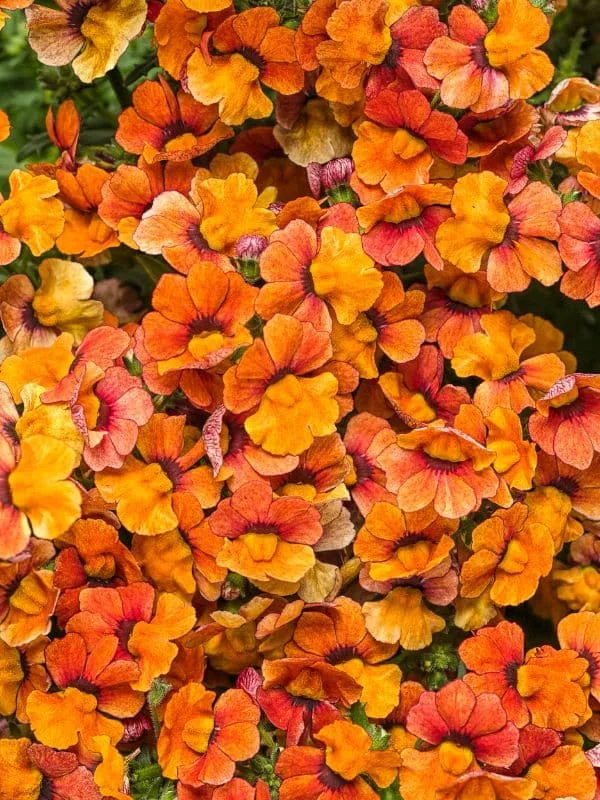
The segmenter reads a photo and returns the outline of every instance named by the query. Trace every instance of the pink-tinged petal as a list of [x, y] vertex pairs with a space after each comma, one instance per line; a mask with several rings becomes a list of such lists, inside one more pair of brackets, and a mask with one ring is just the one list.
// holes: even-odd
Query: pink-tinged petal
[[438, 745], [448, 736], [450, 729], [447, 722], [443, 719], [438, 710], [436, 702], [436, 694], [433, 692], [424, 692], [420, 697], [418, 703], [410, 709], [406, 720], [407, 729], [416, 736], [434, 745]]
[[[508, 768], [515, 761], [518, 756], [519, 736], [519, 730], [511, 721], [502, 730], [486, 735], [481, 736], [477, 738], [474, 750], [475, 756], [478, 761], [497, 767], [503, 767]], [[480, 698], [486, 696], [481, 694]], [[494, 695], [499, 702], [501, 701]]]
[[456, 680], [443, 686], [436, 695], [436, 707], [441, 717], [445, 720], [452, 731], [467, 731], [469, 722], [476, 705], [476, 697], [472, 690], [462, 681]]

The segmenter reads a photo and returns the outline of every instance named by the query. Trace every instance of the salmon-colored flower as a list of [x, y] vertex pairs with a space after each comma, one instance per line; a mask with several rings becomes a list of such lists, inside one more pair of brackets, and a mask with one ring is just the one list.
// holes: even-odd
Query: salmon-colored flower
[[165, 711], [163, 723], [158, 741], [158, 759], [165, 777], [181, 780], [184, 784], [199, 787], [204, 784], [217, 785], [227, 784], [233, 777], [237, 761], [244, 761], [254, 756], [259, 749], [259, 737], [257, 725], [260, 718], [260, 709], [242, 689], [229, 689], [216, 699], [215, 693], [206, 689], [201, 683], [188, 683], [169, 699]]
[[540, 182], [532, 182], [506, 205], [503, 195], [507, 187], [506, 181], [490, 172], [485, 171], [460, 177], [455, 186], [451, 207], [456, 217], [445, 222], [437, 229], [436, 244], [442, 256], [464, 272], [475, 272], [485, 265], [490, 286], [497, 291], [524, 291], [534, 277], [546, 286], [555, 283], [561, 275], [560, 257], [552, 241], [558, 239], [560, 232], [558, 218], [562, 208], [560, 198], [548, 186]]
[[77, 167], [72, 171], [68, 169], [57, 169], [55, 175], [60, 191], [59, 197], [65, 205], [64, 217], [65, 221], [64, 229], [56, 241], [57, 248], [63, 253], [89, 259], [109, 248], [118, 246], [118, 240], [114, 232], [99, 216], [98, 210], [102, 197], [102, 189], [111, 176], [108, 172], [92, 164], [86, 163]]
[[120, 164], [102, 188], [102, 199], [98, 207], [98, 213], [101, 219], [116, 232], [120, 241], [133, 249], [137, 249], [133, 236], [144, 213], [150, 209], [155, 198], [163, 192], [172, 191], [185, 195], [189, 192], [192, 179], [196, 172], [196, 167], [189, 161], [180, 162], [176, 161], [157, 162], [150, 164], [141, 156], [137, 165]]
[[154, 39], [159, 65], [170, 75], [177, 80], [181, 79], [186, 62], [190, 56], [201, 43], [203, 32], [216, 26], [209, 24], [209, 18], [217, 15], [208, 15], [201, 13], [185, 4], [180, 0], [168, 0], [160, 5], [158, 14], [154, 22]]
[[529, 420], [529, 430], [531, 438], [545, 452], [558, 458], [577, 469], [584, 470], [590, 466], [595, 452], [600, 451], [600, 441], [596, 419], [600, 411], [600, 382], [596, 376], [576, 373], [558, 380], [536, 404], [536, 410]]
[[349, 421], [344, 438], [344, 442], [347, 454], [351, 462], [351, 469], [346, 479], [352, 498], [362, 515], [366, 516], [375, 502], [380, 501], [394, 502], [394, 495], [387, 489], [385, 472], [377, 465], [377, 458], [389, 445], [395, 442], [396, 437], [389, 424], [385, 420], [368, 413], [354, 415]]
[[85, 588], [80, 595], [80, 612], [74, 615], [67, 624], [67, 631], [81, 637], [92, 652], [106, 641], [113, 641], [115, 646], [113, 659], [129, 663], [134, 668], [129, 680], [130, 686], [139, 691], [148, 691], [154, 678], [167, 673], [177, 653], [177, 646], [172, 642], [190, 631], [196, 619], [194, 609], [177, 596], [168, 593], [160, 595], [155, 603], [155, 591], [149, 583], [134, 583], [128, 586], [114, 588]]
[[468, 434], [457, 428], [449, 427], [440, 422], [399, 435], [396, 443], [387, 448], [378, 458], [378, 463], [385, 469], [387, 476], [387, 488], [397, 493], [398, 506], [407, 511], [417, 511], [432, 503], [439, 516], [455, 519], [478, 508], [484, 498], [493, 496], [498, 488], [498, 479], [491, 467], [495, 455]]
[[527, 507], [519, 502], [506, 510], [500, 509], [474, 529], [472, 544], [473, 555], [463, 564], [461, 571], [461, 594], [465, 597], [477, 597], [491, 585], [491, 599], [500, 605], [518, 605], [531, 597], [536, 591], [540, 578], [548, 574], [552, 567], [554, 544], [550, 531], [544, 524], [530, 521]]
[[145, 81], [133, 90], [132, 107], [125, 109], [119, 117], [119, 124], [115, 136], [117, 143], [129, 152], [141, 154], [148, 163], [164, 161], [186, 161], [211, 150], [218, 142], [230, 137], [233, 131], [219, 119], [216, 106], [204, 106], [181, 90], [176, 95], [161, 75], [157, 81]]
[[584, 300], [591, 309], [600, 305], [600, 259], [598, 255], [600, 251], [600, 220], [585, 203], [575, 202], [565, 206], [559, 218], [561, 233], [558, 243], [561, 258], [568, 268], [562, 279], [560, 287], [563, 294], [577, 300]]
[[22, 170], [13, 170], [9, 176], [10, 194], [8, 198], [0, 203], [0, 222], [2, 226], [3, 251], [8, 247], [7, 253], [14, 253], [13, 258], [17, 257], [18, 253], [7, 237], [11, 237], [26, 244], [34, 255], [38, 256], [53, 247], [58, 236], [62, 233], [65, 223], [63, 204], [56, 198], [59, 188], [56, 181], [44, 175], [32, 175]]
[[209, 518], [209, 526], [213, 533], [227, 539], [217, 557], [218, 564], [260, 583], [270, 581], [294, 583], [300, 580], [315, 563], [315, 557], [311, 545], [315, 544], [323, 533], [318, 510], [304, 499], [297, 497], [287, 497], [273, 498], [272, 488], [265, 482], [253, 482], [238, 488], [231, 498], [223, 500]]
[[[211, 178], [192, 182], [191, 201], [181, 193], [174, 191], [167, 191], [157, 196], [152, 205], [143, 215], [133, 237], [136, 244], [142, 251], [152, 254], [162, 254], [175, 269], [186, 274], [194, 264], [208, 260], [221, 265], [227, 271], [233, 268], [226, 255], [233, 255], [237, 241], [244, 234], [268, 235], [276, 228], [274, 212], [268, 207], [275, 198], [274, 190], [268, 188], [259, 194], [254, 182], [242, 173], [231, 173], [225, 179]], [[231, 207], [235, 208], [235, 214], [231, 214]]]
[[435, 235], [440, 224], [452, 215], [447, 207], [452, 195], [450, 189], [440, 184], [429, 184], [424, 186], [407, 186], [388, 196], [368, 203], [357, 210], [358, 221], [365, 230], [362, 238], [365, 251], [377, 262], [385, 266], [406, 265], [422, 254], [437, 269], [442, 269], [443, 263], [435, 245]]
[[218, 103], [220, 120], [227, 125], [239, 125], [249, 118], [258, 119], [269, 116], [273, 107], [271, 101], [263, 89], [263, 85], [285, 95], [291, 95], [301, 90], [304, 82], [304, 73], [296, 59], [293, 45], [294, 35], [290, 29], [279, 25], [279, 16], [274, 8], [253, 8], [230, 16], [219, 25], [211, 37], [212, 54], [208, 57], [199, 48], [193, 52], [188, 61], [186, 67], [189, 90], [196, 100], [207, 105]]
[[443, 158], [447, 163], [460, 164], [465, 162], [467, 150], [467, 139], [455, 120], [448, 114], [432, 109], [428, 100], [421, 92], [415, 90], [401, 91], [389, 86], [367, 100], [364, 111], [368, 119], [360, 124], [357, 131], [358, 138], [353, 147], [352, 154], [358, 177], [367, 184], [380, 186], [387, 194], [396, 191], [407, 185], [428, 184], [434, 157]]
[[[460, 6], [453, 9], [448, 20], [450, 36], [437, 38], [428, 47], [424, 57], [425, 66], [430, 74], [441, 80], [441, 96], [444, 104], [457, 108], [470, 108], [476, 112], [483, 112], [504, 106], [510, 100], [529, 98], [548, 84], [554, 72], [549, 57], [537, 48], [547, 40], [550, 28], [549, 23], [541, 8], [533, 6], [530, 0], [500, 0], [498, 7], [498, 18], [491, 31], [473, 9]], [[517, 31], [513, 24], [517, 17], [521, 22]]]
[[600, 676], [598, 669], [600, 662], [600, 626], [600, 615], [589, 611], [582, 611], [576, 614], [571, 614], [563, 618], [557, 626], [557, 634], [561, 648], [575, 651], [588, 661], [588, 671], [590, 678], [590, 692], [597, 701], [600, 695]]
[[280, 495], [302, 497], [316, 505], [334, 499], [348, 499], [349, 495], [344, 480], [350, 469], [344, 444], [338, 433], [317, 438], [309, 448], [299, 457], [297, 467], [280, 477], [276, 476], [270, 480], [276, 492]]
[[359, 313], [372, 307], [381, 291], [383, 283], [381, 274], [369, 256], [364, 253], [359, 233], [346, 233], [338, 228], [329, 226], [322, 228], [319, 239], [314, 229], [301, 220], [296, 220], [272, 235], [269, 244], [260, 256], [260, 272], [266, 283], [261, 289], [256, 306], [257, 313], [266, 320], [278, 313], [290, 314], [303, 321], [311, 322], [318, 330], [330, 330], [332, 311], [340, 323], [347, 325], [355, 321]]
[[434, 8], [411, 4], [400, 16], [390, 28], [392, 43], [382, 64], [371, 69], [367, 85], [367, 94], [374, 85], [387, 85], [395, 79], [402, 83], [409, 78], [417, 89], [422, 91], [435, 92], [440, 82], [428, 72], [424, 64], [424, 57], [426, 49], [436, 38], [446, 35], [448, 30], [446, 25], [440, 21], [438, 11]]
[[548, 353], [522, 359], [522, 352], [535, 341], [535, 332], [527, 325], [517, 320], [510, 312], [499, 311], [482, 316], [480, 320], [482, 331], [463, 338], [454, 349], [452, 366], [458, 377], [476, 376], [482, 380], [474, 392], [474, 403], [488, 416], [495, 408], [507, 408], [519, 413], [525, 408], [533, 406], [535, 397], [547, 391], [551, 385], [564, 376], [564, 365], [557, 355]]
[[72, 62], [75, 73], [83, 82], [89, 83], [112, 69], [132, 39], [139, 34], [146, 19], [147, 9], [145, 0], [95, 0], [82, 6], [77, 0], [66, 0], [58, 10], [35, 4], [26, 9], [26, 16], [29, 32], [29, 42], [41, 62], [53, 66], [62, 66]]
[[444, 420], [447, 424], [452, 425], [461, 405], [470, 403], [471, 399], [465, 388], [443, 383], [444, 371], [444, 360], [440, 351], [433, 345], [424, 345], [414, 359], [396, 367], [395, 372], [385, 372], [379, 379], [379, 385], [388, 402], [403, 422], [410, 427], [418, 427], [438, 419]]
[[224, 404], [233, 413], [254, 412], [245, 419], [245, 428], [254, 442], [275, 455], [297, 455], [307, 450], [315, 437], [333, 434], [338, 413], [338, 404], [335, 398], [338, 390], [338, 381], [331, 372], [325, 371], [314, 376], [315, 371], [324, 366], [332, 354], [328, 333], [316, 331], [312, 324], [278, 313], [264, 326], [263, 339], [257, 339], [244, 353], [238, 364], [228, 370], [224, 376]]
[[173, 495], [179, 492], [191, 492], [204, 508], [217, 505], [222, 485], [213, 478], [211, 469], [206, 465], [194, 466], [204, 453], [202, 441], [189, 447], [184, 438], [185, 418], [181, 416], [168, 416], [164, 414], [155, 414], [149, 422], [140, 429], [137, 444], [141, 459], [131, 455], [126, 457], [122, 467], [115, 469], [108, 468], [96, 474], [96, 485], [103, 498], [108, 502], [115, 503], [118, 517], [130, 531], [144, 535], [156, 535], [174, 529], [177, 525], [177, 517], [173, 509]]

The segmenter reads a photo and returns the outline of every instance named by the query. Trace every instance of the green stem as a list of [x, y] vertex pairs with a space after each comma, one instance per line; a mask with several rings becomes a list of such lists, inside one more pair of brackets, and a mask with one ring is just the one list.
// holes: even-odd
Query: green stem
[[107, 73], [107, 77], [120, 104], [123, 110], [124, 109], [131, 105], [131, 97], [118, 67], [115, 67]]

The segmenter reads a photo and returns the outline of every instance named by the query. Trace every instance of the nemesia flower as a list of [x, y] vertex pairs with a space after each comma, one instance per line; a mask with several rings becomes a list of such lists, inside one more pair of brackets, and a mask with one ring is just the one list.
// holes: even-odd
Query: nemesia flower
[[331, 225], [322, 228], [319, 239], [311, 227], [299, 219], [272, 235], [269, 244], [260, 257], [261, 276], [266, 282], [260, 291], [256, 305], [257, 313], [265, 319], [271, 319], [276, 312], [289, 314], [303, 321], [311, 322], [318, 330], [329, 330], [331, 326], [331, 310], [340, 323], [348, 325], [355, 321], [359, 313], [370, 308], [380, 294], [383, 285], [381, 273], [374, 267], [372, 259], [363, 252], [360, 236], [356, 233], [347, 233]]
[[120, 164], [102, 188], [102, 199], [98, 207], [98, 213], [101, 219], [116, 232], [120, 241], [136, 250], [137, 246], [133, 239], [133, 235], [144, 213], [151, 208], [154, 199], [164, 191], [176, 191], [184, 195], [189, 192], [192, 179], [197, 171], [191, 162], [166, 161], [150, 164], [141, 156], [137, 165]]
[[[549, 58], [537, 48], [547, 40], [549, 33], [549, 23], [542, 10], [527, 0], [501, 0], [498, 4], [498, 19], [490, 31], [474, 10], [461, 6], [453, 8], [448, 19], [449, 36], [436, 38], [428, 47], [424, 57], [424, 63], [429, 73], [441, 81], [441, 99], [447, 105], [457, 108], [470, 108], [476, 112], [483, 112], [503, 106], [511, 99], [525, 99], [544, 88], [552, 78], [553, 68]], [[514, 22], [517, 17], [520, 21], [519, 31], [515, 33]]]
[[436, 92], [439, 82], [429, 74], [424, 64], [424, 56], [427, 48], [437, 37], [447, 35], [447, 26], [439, 20], [439, 14], [435, 8], [416, 5], [407, 8], [393, 24], [390, 29], [392, 41], [391, 46], [382, 64], [373, 68], [370, 73], [367, 88], [368, 93], [372, 85], [387, 84], [394, 78], [401, 81], [407, 75], [416, 87], [422, 91]]
[[470, 396], [464, 387], [460, 387], [449, 384], [442, 385], [444, 370], [444, 360], [439, 350], [432, 345], [423, 345], [415, 359], [398, 366], [394, 372], [387, 372], [380, 376], [378, 383], [384, 395], [402, 421], [410, 427], [416, 427], [441, 419], [451, 425], [462, 404], [467, 404], [471, 402]]
[[538, 444], [544, 452], [558, 457], [565, 463], [582, 470], [587, 469], [591, 463], [595, 452], [600, 448], [596, 433], [597, 427], [594, 422], [596, 415], [595, 411], [600, 385], [594, 376], [580, 373], [576, 373], [558, 380], [536, 403], [536, 410], [529, 420], [529, 429], [532, 440]]
[[566, 745], [558, 748], [550, 755], [541, 759], [530, 767], [527, 773], [527, 777], [537, 781], [537, 793], [543, 792], [542, 797], [550, 798], [554, 797], [565, 796], [565, 792], [575, 792], [579, 797], [593, 799], [597, 789], [597, 778], [590, 762], [580, 747]]
[[[558, 221], [561, 205], [559, 197], [547, 186], [539, 182], [532, 182], [506, 205], [503, 195], [507, 187], [506, 181], [487, 171], [459, 178], [455, 187], [451, 205], [455, 217], [441, 224], [436, 235], [436, 245], [441, 255], [464, 272], [474, 272], [485, 265], [490, 286], [497, 291], [524, 291], [534, 277], [546, 286], [555, 283], [561, 275], [560, 256], [551, 241], [558, 239], [560, 231]], [[477, 197], [477, 202], [473, 204], [473, 197]]]
[[417, 511], [432, 503], [437, 513], [444, 517], [455, 519], [479, 507], [483, 499], [494, 495], [498, 487], [498, 479], [490, 466], [494, 459], [494, 454], [473, 438], [459, 429], [447, 426], [440, 421], [398, 436], [396, 444], [391, 445], [378, 457], [378, 462], [387, 472], [387, 489], [397, 493], [397, 504], [405, 511]]
[[315, 504], [339, 498], [348, 499], [348, 492], [344, 480], [350, 469], [344, 444], [338, 433], [315, 439], [312, 445], [299, 457], [297, 467], [280, 478], [275, 477], [270, 480], [279, 495], [302, 497]]
[[395, 191], [406, 185], [427, 184], [435, 156], [450, 163], [461, 164], [465, 162], [467, 150], [467, 138], [451, 116], [432, 109], [426, 97], [417, 90], [399, 91], [390, 87], [382, 90], [367, 100], [364, 111], [368, 119], [359, 125], [352, 155], [358, 177], [367, 184], [380, 186], [387, 193]]
[[528, 144], [515, 155], [510, 174], [511, 181], [508, 188], [511, 194], [516, 194], [524, 188], [529, 181], [527, 174], [528, 167], [536, 162], [546, 160], [556, 153], [565, 142], [567, 134], [560, 126], [555, 126], [547, 130], [537, 145]]
[[164, 414], [155, 414], [139, 431], [137, 446], [141, 459], [128, 454], [120, 468], [107, 468], [96, 475], [96, 485], [101, 495], [107, 502], [116, 503], [116, 510], [120, 520], [132, 532], [150, 536], [167, 532], [177, 526], [177, 517], [173, 509], [173, 497], [178, 492], [188, 492], [195, 496], [203, 507], [214, 507], [217, 503], [222, 487], [213, 477], [208, 465], [192, 466], [202, 457], [204, 447], [201, 441], [187, 449], [184, 437], [185, 418], [181, 416], [168, 416]]
[[600, 456], [595, 455], [588, 469], [580, 470], [562, 462], [559, 458], [540, 452], [538, 456], [538, 462], [535, 474], [535, 483], [539, 486], [553, 486], [569, 498], [573, 509], [589, 519], [596, 520], [600, 514], [600, 489]]
[[518, 321], [508, 312], [500, 311], [480, 317], [482, 331], [463, 338], [454, 349], [451, 365], [459, 377], [475, 375], [483, 380], [475, 390], [473, 400], [486, 416], [497, 408], [508, 408], [520, 413], [523, 409], [535, 405], [531, 393], [537, 392], [538, 396], [564, 375], [564, 366], [556, 354], [548, 353], [521, 360], [522, 351], [535, 340], [535, 332], [528, 326]]
[[451, 212], [445, 207], [451, 200], [451, 190], [440, 184], [428, 184], [424, 186], [407, 186], [394, 193], [383, 198], [366, 204], [357, 210], [357, 216], [360, 224], [365, 230], [363, 237], [363, 246], [369, 255], [384, 266], [405, 265], [412, 261], [422, 252], [425, 258], [436, 268], [441, 268], [443, 263], [435, 246], [435, 235], [440, 224], [451, 216]]
[[214, 54], [208, 58], [198, 49], [193, 52], [186, 65], [188, 89], [195, 99], [207, 105], [218, 103], [220, 120], [227, 125], [241, 124], [248, 118], [268, 117], [272, 110], [272, 103], [263, 90], [262, 84], [285, 95], [292, 95], [303, 87], [303, 72], [295, 57], [293, 45], [294, 34], [291, 30], [279, 25], [279, 16], [274, 8], [251, 8], [239, 14], [231, 16], [222, 22], [212, 35], [211, 42]]
[[559, 218], [561, 233], [558, 243], [560, 255], [567, 268], [560, 285], [561, 292], [570, 298], [584, 300], [591, 309], [600, 305], [600, 262], [598, 258], [598, 245], [600, 241], [600, 220], [586, 204], [578, 202], [566, 205]]
[[293, 658], [312, 657], [317, 656], [353, 677], [362, 688], [360, 699], [365, 705], [368, 714], [377, 717], [385, 717], [398, 703], [401, 670], [394, 664], [380, 664], [395, 653], [396, 645], [377, 643], [367, 631], [360, 606], [347, 598], [342, 597], [329, 604], [315, 605], [302, 612], [297, 621], [292, 638], [285, 648], [285, 654]]
[[82, 164], [73, 171], [66, 169], [57, 169], [55, 175], [60, 191], [59, 197], [65, 205], [65, 222], [64, 229], [56, 241], [58, 249], [63, 253], [85, 258], [93, 257], [107, 249], [118, 245], [118, 240], [114, 233], [102, 220], [98, 214], [98, 208], [102, 198], [102, 189], [110, 177], [108, 172], [91, 164]]
[[119, 118], [119, 126], [115, 135], [116, 141], [127, 151], [142, 155], [147, 162], [152, 163], [163, 161], [184, 161], [201, 155], [210, 150], [220, 141], [232, 135], [232, 130], [219, 120], [216, 107], [202, 105], [181, 90], [175, 95], [160, 74], [157, 82], [147, 81], [135, 88], [132, 97], [133, 106], [123, 111]]
[[517, 605], [532, 596], [536, 591], [540, 578], [548, 574], [552, 567], [554, 544], [549, 529], [541, 523], [528, 521], [528, 511], [525, 505], [517, 503], [507, 510], [500, 509], [473, 530], [472, 548], [473, 554], [461, 567], [461, 594], [465, 597], [477, 597], [491, 584], [491, 599], [500, 605]]
[[280, 793], [281, 800], [292, 800], [301, 791], [309, 789], [314, 800], [325, 800], [329, 797], [343, 797], [349, 800], [376, 800], [378, 795], [360, 774], [369, 776], [377, 786], [386, 787], [394, 781], [400, 761], [399, 754], [392, 750], [370, 750], [372, 741], [366, 731], [350, 722], [341, 719], [323, 727], [314, 735], [315, 741], [324, 743], [325, 747], [295, 746], [286, 749], [281, 755], [275, 768], [278, 776], [282, 778]]
[[297, 455], [307, 450], [315, 437], [333, 433], [338, 412], [338, 405], [335, 399], [338, 388], [338, 381], [331, 372], [325, 371], [313, 377], [311, 373], [324, 366], [331, 354], [331, 345], [327, 333], [316, 331], [313, 325], [278, 313], [264, 326], [263, 339], [257, 339], [243, 354], [238, 364], [229, 369], [224, 376], [224, 404], [232, 413], [253, 412], [245, 421], [245, 428], [254, 442], [275, 455]]
[[2, 251], [12, 252], [15, 259], [19, 252], [7, 237], [23, 242], [29, 247], [33, 255], [38, 256], [53, 247], [58, 236], [62, 233], [65, 223], [63, 205], [56, 197], [59, 189], [56, 181], [43, 175], [34, 176], [20, 170], [13, 170], [9, 177], [10, 191], [9, 197], [0, 203], [0, 222], [2, 226]]
[[346, 451], [351, 463], [351, 468], [346, 480], [352, 497], [362, 515], [366, 516], [373, 504], [378, 501], [394, 502], [394, 495], [386, 489], [386, 478], [384, 470], [378, 466], [377, 459], [387, 446], [395, 442], [395, 435], [389, 424], [384, 420], [367, 413], [362, 413], [350, 418], [344, 438]]
[[364, 526], [360, 529], [354, 544], [354, 551], [362, 561], [367, 563], [370, 577], [377, 581], [411, 578], [416, 575], [422, 575], [442, 563], [454, 547], [454, 543], [451, 537], [457, 528], [456, 522], [440, 518], [432, 509], [404, 514], [397, 506], [379, 502], [374, 504], [366, 517]]
[[35, 4], [26, 9], [26, 16], [29, 32], [29, 42], [41, 62], [54, 66], [62, 66], [72, 62], [75, 75], [85, 83], [89, 83], [113, 68], [131, 40], [140, 33], [146, 17], [146, 4], [140, 0], [95, 0], [88, 5], [80, 6], [76, 0], [67, 0], [58, 11]]
[[[133, 237], [135, 243], [142, 251], [152, 254], [162, 254], [169, 263], [180, 272], [186, 274], [195, 263], [208, 260], [219, 264], [226, 271], [233, 267], [223, 253], [233, 255], [235, 245], [242, 234], [268, 235], [276, 228], [274, 212], [267, 208], [274, 198], [274, 190], [267, 189], [259, 194], [253, 181], [241, 173], [232, 173], [223, 179], [213, 178], [193, 182], [190, 194], [192, 201], [177, 191], [166, 191], [158, 195], [150, 207], [143, 215]], [[229, 212], [232, 203], [237, 209], [233, 216]]]
[[220, 785], [228, 783], [233, 778], [236, 762], [251, 758], [258, 750], [259, 744], [257, 725], [260, 718], [260, 710], [242, 689], [230, 689], [216, 699], [215, 693], [206, 689], [201, 683], [188, 683], [169, 699], [165, 711], [164, 722], [158, 741], [158, 755], [163, 774], [167, 777], [181, 779], [184, 784], [198, 787], [203, 784]]
[[10, 716], [14, 714], [20, 722], [28, 722], [26, 711], [26, 704], [28, 696], [35, 690], [46, 691], [50, 688], [51, 683], [44, 665], [45, 657], [45, 649], [50, 640], [46, 636], [40, 636], [31, 642], [20, 647], [11, 647], [0, 639], [0, 713], [4, 716]]
[[286, 497], [274, 498], [270, 486], [265, 482], [251, 482], [237, 489], [231, 497], [223, 500], [209, 518], [209, 527], [215, 535], [227, 538], [217, 557], [218, 564], [260, 583], [272, 580], [280, 582], [294, 583], [300, 580], [313, 565], [315, 560], [314, 553], [311, 546], [321, 537], [322, 529], [317, 509], [300, 497]]
[[[326, 38], [316, 46], [316, 58], [334, 82], [344, 89], [353, 89], [358, 86], [369, 66], [382, 63], [391, 45], [392, 39], [385, 17], [387, 8], [385, 3], [380, 0], [368, 0], [364, 3], [357, 0], [346, 0], [345, 4], [341, 2], [330, 15], [325, 28]], [[356, 35], [350, 39], [346, 34], [349, 29], [355, 30]], [[322, 94], [318, 78], [317, 83], [317, 93]]]

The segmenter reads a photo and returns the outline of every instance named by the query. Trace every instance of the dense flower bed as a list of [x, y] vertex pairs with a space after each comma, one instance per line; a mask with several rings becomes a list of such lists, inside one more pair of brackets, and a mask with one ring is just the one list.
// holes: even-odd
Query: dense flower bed
[[[549, 319], [567, 301], [583, 319], [600, 305], [600, 87], [576, 71], [582, 36], [558, 65], [547, 55], [552, 24], [568, 12], [560, 0], [314, 0], [310, 5], [231, 5], [229, 0], [64, 0], [55, 7], [22, 0], [0, 0], [3, 20], [25, 16], [31, 51], [57, 74], [41, 161], [28, 154], [10, 174], [0, 217], [0, 800], [598, 800], [600, 780], [600, 376], [578, 368], [579, 352]], [[85, 138], [90, 91], [101, 109], [107, 89], [123, 106], [115, 127], [94, 143]], [[116, 63], [143, 39], [150, 53], [126, 79]], [[1, 112], [1, 139], [21, 135]]]

